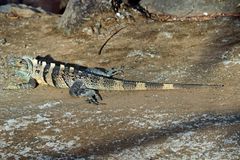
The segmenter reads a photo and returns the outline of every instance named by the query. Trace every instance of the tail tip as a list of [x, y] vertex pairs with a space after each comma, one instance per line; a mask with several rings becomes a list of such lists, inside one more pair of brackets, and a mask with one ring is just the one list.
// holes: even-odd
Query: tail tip
[[226, 85], [222, 84], [218, 84], [213, 86], [220, 87], [224, 87]]

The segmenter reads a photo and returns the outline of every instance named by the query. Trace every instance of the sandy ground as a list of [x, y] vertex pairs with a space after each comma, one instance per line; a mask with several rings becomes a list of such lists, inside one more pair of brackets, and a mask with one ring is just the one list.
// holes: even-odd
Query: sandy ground
[[[224, 17], [202, 22], [151, 22], [136, 15], [135, 22], [128, 20], [116, 21], [112, 14], [102, 14], [93, 18], [84, 24], [80, 30], [73, 34], [64, 34], [56, 29], [59, 16], [53, 15], [37, 14], [27, 18], [18, 17], [0, 14], [0, 53], [1, 57], [0, 78], [1, 89], [15, 78], [10, 76], [4, 61], [7, 55], [29, 55], [33, 56], [49, 54], [57, 60], [74, 63], [91, 67], [102, 67], [107, 68], [125, 66], [124, 74], [117, 77], [128, 79], [160, 82], [224, 84], [224, 88], [214, 88], [162, 91], [137, 91], [127, 92], [102, 91], [103, 102], [98, 106], [86, 103], [84, 98], [75, 98], [68, 96], [68, 90], [42, 86], [32, 90], [22, 90], [18, 91], [0, 90], [0, 159], [53, 159], [57, 158], [68, 159], [175, 159], [240, 159], [240, 88], [239, 81], [240, 73], [239, 69], [240, 61], [240, 19]], [[106, 39], [118, 29], [127, 26], [106, 45], [101, 55], [98, 55], [98, 51]], [[93, 32], [100, 22], [101, 24], [100, 32]]]

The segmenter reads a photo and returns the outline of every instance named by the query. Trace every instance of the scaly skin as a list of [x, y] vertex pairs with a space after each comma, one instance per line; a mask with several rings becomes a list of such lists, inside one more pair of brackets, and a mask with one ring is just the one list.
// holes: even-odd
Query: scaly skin
[[110, 70], [95, 68], [89, 68], [81, 66], [74, 64], [68, 64], [53, 60], [50, 56], [33, 58], [28, 56], [24, 56], [20, 58], [16, 57], [10, 59], [9, 64], [15, 71], [15, 74], [29, 83], [18, 84], [7, 88], [12, 89], [25, 89], [34, 88], [38, 85], [48, 85], [59, 88], [70, 88], [70, 94], [73, 96], [84, 96], [88, 97], [88, 101], [92, 103], [98, 104], [98, 100], [102, 98], [101, 97], [98, 92], [98, 90], [114, 90], [118, 91], [133, 90], [162, 90], [171, 89], [190, 88], [213, 87], [217, 87], [220, 85], [196, 84], [179, 84], [146, 82], [136, 81], [132, 81], [120, 79], [113, 78], [112, 76], [120, 71], [119, 69], [114, 69]]

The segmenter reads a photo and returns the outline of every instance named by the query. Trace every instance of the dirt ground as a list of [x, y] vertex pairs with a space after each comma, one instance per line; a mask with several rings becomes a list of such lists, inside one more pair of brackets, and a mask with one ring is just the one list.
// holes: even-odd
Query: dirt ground
[[[222, 17], [207, 21], [199, 22], [194, 21], [176, 22], [153, 22], [134, 14], [135, 20], [116, 20], [113, 13], [97, 15], [89, 20], [77, 31], [73, 34], [63, 33], [56, 29], [59, 16], [55, 15], [37, 14], [27, 18], [19, 17], [15, 15], [0, 14], [0, 53], [1, 57], [0, 76], [0, 159], [7, 159], [109, 159], [236, 159], [240, 159], [240, 87], [239, 83], [240, 71], [240, 18]], [[7, 55], [17, 55], [44, 56], [49, 54], [56, 60], [74, 63], [91, 67], [102, 67], [107, 68], [124, 66], [124, 74], [117, 77], [127, 79], [160, 82], [225, 84], [222, 88], [191, 89], [164, 91], [128, 91], [124, 92], [114, 91], [100, 91], [103, 99], [100, 105], [87, 104], [84, 98], [73, 98], [68, 94], [68, 90], [42, 86], [32, 90], [2, 90], [12, 79], [4, 62]], [[105, 40], [117, 30], [124, 26], [128, 26], [110, 40], [103, 50], [100, 56], [98, 52]]]

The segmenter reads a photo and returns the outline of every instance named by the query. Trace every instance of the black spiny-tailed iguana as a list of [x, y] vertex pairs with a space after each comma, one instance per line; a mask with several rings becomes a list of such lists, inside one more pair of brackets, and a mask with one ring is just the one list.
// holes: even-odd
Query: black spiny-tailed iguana
[[130, 90], [160, 90], [171, 89], [190, 88], [213, 87], [222, 86], [220, 85], [198, 84], [174, 84], [147, 82], [136, 81], [132, 81], [114, 78], [112, 76], [116, 74], [119, 70], [117, 69], [103, 70], [96, 68], [89, 68], [73, 64], [64, 63], [56, 61], [48, 57], [38, 57], [34, 58], [27, 56], [21, 57], [12, 57], [9, 61], [10, 67], [14, 69], [15, 75], [26, 81], [27, 83], [18, 84], [7, 87], [9, 89], [28, 89], [37, 87], [38, 84], [44, 85], [48, 85], [59, 88], [70, 88], [69, 93], [73, 96], [85, 96], [88, 98], [88, 102], [98, 104], [98, 101], [102, 99], [97, 90], [115, 90], [119, 91]]

